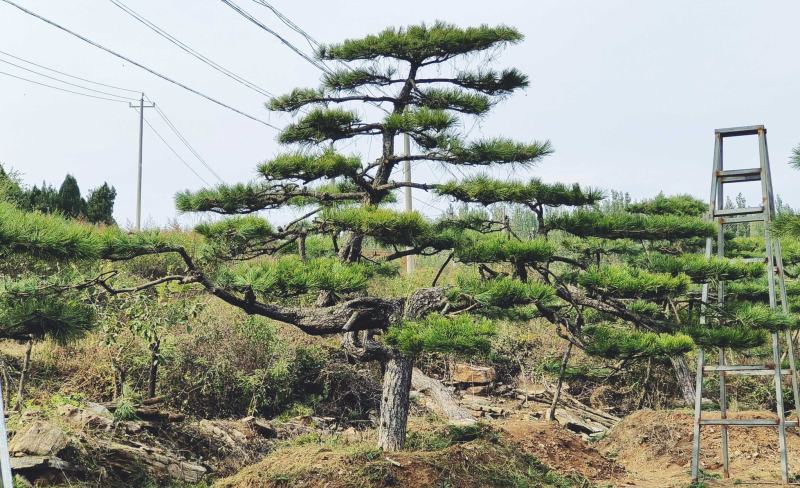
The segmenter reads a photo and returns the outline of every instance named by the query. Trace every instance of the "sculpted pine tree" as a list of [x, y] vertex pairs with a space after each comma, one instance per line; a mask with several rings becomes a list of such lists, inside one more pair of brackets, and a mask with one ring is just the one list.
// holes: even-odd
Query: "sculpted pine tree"
[[[177, 205], [183, 211], [243, 214], [289, 207], [304, 207], [305, 215], [277, 229], [255, 216], [233, 218], [196, 229], [210, 241], [214, 260], [244, 260], [297, 247], [300, 256], [228, 267], [214, 276], [208, 276], [191, 263], [190, 272], [215, 295], [244, 310], [290, 324], [312, 335], [344, 334], [343, 343], [352, 357], [381, 361], [385, 368], [378, 445], [385, 450], [400, 449], [404, 444], [412, 368], [415, 355], [422, 350], [456, 350], [467, 352], [487, 347], [487, 324], [466, 316], [455, 321], [433, 312], [446, 312], [447, 298], [441, 289], [421, 289], [404, 298], [387, 298], [365, 294], [367, 279], [386, 268], [365, 260], [363, 249], [365, 238], [392, 250], [382, 261], [452, 249], [470, 222], [447, 220], [431, 223], [417, 213], [402, 214], [385, 207], [397, 189], [407, 186], [427, 190], [433, 187], [425, 182], [404, 183], [395, 179], [399, 165], [405, 161], [423, 161], [446, 165], [481, 166], [534, 163], [551, 151], [548, 142], [523, 143], [501, 138], [466, 141], [459, 133], [459, 116], [485, 116], [500, 99], [528, 85], [527, 77], [515, 69], [496, 71], [488, 68], [461, 70], [452, 67], [464, 58], [496, 50], [523, 40], [514, 28], [481, 26], [464, 29], [442, 23], [397, 29], [391, 28], [378, 34], [322, 47], [317, 57], [339, 67], [326, 74], [319, 88], [298, 89], [270, 101], [269, 108], [298, 115], [279, 135], [279, 142], [292, 148], [258, 167], [262, 181], [178, 194]], [[339, 152], [336, 146], [358, 138], [378, 140], [381, 155], [371, 161]], [[407, 155], [398, 154], [394, 145], [399, 134], [408, 134], [420, 151]], [[321, 235], [329, 247], [310, 257], [309, 245], [319, 246]], [[383, 342], [376, 340], [376, 332], [393, 328]], [[363, 112], [379, 114], [371, 120], [364, 120]], [[308, 303], [308, 296], [316, 297], [315, 307]]]
[[[614, 210], [580, 209], [539, 219], [539, 236], [529, 240], [513, 235], [504, 239], [482, 236], [465, 249], [456, 249], [457, 260], [477, 263], [485, 276], [494, 278], [512, 273], [517, 280], [528, 281], [530, 272], [534, 272], [535, 280], [552, 287], [557, 302], [538, 302], [538, 313], [554, 324], [558, 335], [590, 354], [610, 359], [624, 360], [651, 359], [672, 361], [685, 401], [690, 405], [694, 400], [693, 378], [682, 356], [698, 345], [736, 350], [758, 347], [766, 340], [766, 330], [798, 327], [798, 318], [770, 310], [763, 300], [767, 294], [764, 265], [737, 258], [753, 256], [764, 243], [752, 238], [736, 238], [731, 245], [731, 257], [706, 259], [702, 252], [705, 238], [716, 234], [714, 226], [702, 218], [708, 208], [704, 203], [687, 196], [669, 197], [659, 196], [653, 200], [627, 205], [627, 211]], [[596, 204], [602, 197], [598, 192], [565, 185], [501, 181], [481, 177], [437, 186], [436, 192], [465, 202], [514, 204], [529, 207], [579, 206]], [[707, 324], [700, 326], [702, 283], [726, 282], [732, 298], [724, 309], [718, 307], [713, 297], [705, 305]], [[787, 267], [796, 264], [793, 246], [788, 244]], [[572, 346], [562, 362], [562, 373]]]
[[[778, 217], [774, 225], [773, 231], [783, 238], [789, 238], [800, 239], [800, 214], [793, 212], [781, 212]], [[789, 164], [800, 171], [800, 145], [794, 148]]]

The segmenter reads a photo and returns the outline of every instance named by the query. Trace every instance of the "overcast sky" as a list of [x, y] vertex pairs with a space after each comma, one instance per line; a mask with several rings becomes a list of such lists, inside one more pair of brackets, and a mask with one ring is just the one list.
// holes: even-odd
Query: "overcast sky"
[[[800, 174], [787, 166], [790, 149], [800, 141], [800, 63], [798, 59], [800, 2], [790, 0], [761, 2], [739, 0], [603, 1], [411, 0], [399, 2], [272, 0], [273, 5], [321, 42], [332, 42], [376, 32], [387, 26], [444, 20], [463, 26], [502, 23], [518, 27], [527, 38], [495, 59], [497, 68], [515, 66], [530, 75], [531, 87], [507, 100], [483, 120], [466, 119], [464, 127], [473, 137], [501, 135], [523, 140], [551, 140], [556, 152], [531, 170], [517, 171], [515, 177], [539, 176], [547, 181], [577, 182], [601, 188], [628, 191], [636, 199], [659, 193], [688, 193], [707, 199], [715, 128], [757, 124], [766, 124], [775, 188], [789, 204], [800, 207]], [[134, 219], [139, 116], [125, 104], [80, 97], [0, 75], [0, 161], [18, 170], [29, 185], [45, 180], [58, 186], [67, 172], [75, 175], [84, 191], [107, 181], [118, 189], [115, 217], [122, 226]], [[215, 171], [228, 183], [253, 179], [255, 165], [277, 153], [276, 132], [183, 90], [0, 2], [0, 50], [83, 78], [142, 91], [157, 103]], [[317, 84], [320, 72], [267, 33], [254, 26], [218, 0], [123, 0], [125, 4], [206, 56], [274, 93]], [[263, 97], [209, 68], [132, 19], [107, 0], [15, 0], [21, 5], [201, 91], [282, 127], [290, 118], [266, 112]], [[177, 191], [205, 186], [145, 127], [143, 219], [151, 225], [164, 225], [176, 216], [172, 198]], [[742, 138], [730, 144], [728, 167], [757, 166], [755, 138]], [[216, 181], [169, 131], [150, 108], [145, 113], [154, 126], [208, 182]], [[309, 46], [263, 7], [249, 0], [236, 2], [307, 50]], [[431, 215], [448, 205], [416, 191], [415, 207]], [[413, 170], [427, 181], [451, 177], [440, 168], [417, 164]], [[0, 71], [46, 82], [53, 82], [0, 62]], [[376, 148], [360, 144], [346, 148], [375, 157]], [[198, 217], [182, 216], [187, 225]]]

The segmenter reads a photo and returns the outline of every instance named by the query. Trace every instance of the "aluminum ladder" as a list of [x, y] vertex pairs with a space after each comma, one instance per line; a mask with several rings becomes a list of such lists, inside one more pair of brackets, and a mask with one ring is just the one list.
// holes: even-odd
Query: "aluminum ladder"
[[[785, 417], [782, 386], [782, 375], [790, 375], [795, 405], [798, 412], [798, 382], [792, 337], [789, 330], [772, 334], [773, 365], [726, 365], [725, 348], [719, 348], [719, 365], [706, 365], [703, 348], [698, 349], [697, 363], [691, 480], [697, 482], [700, 472], [700, 428], [704, 425], [720, 426], [724, 478], [729, 478], [728, 426], [765, 427], [777, 428], [780, 454], [781, 475], [784, 483], [789, 482], [789, 473], [786, 437], [786, 428], [798, 426], [798, 421], [787, 421]], [[716, 129], [710, 204], [710, 218], [718, 223], [717, 256], [725, 256], [725, 225], [741, 223], [763, 222], [765, 231], [765, 257], [750, 259], [755, 262], [764, 262], [767, 268], [768, 289], [770, 308], [776, 309], [779, 296], [783, 312], [788, 312], [788, 307], [780, 242], [770, 237], [769, 226], [775, 214], [774, 199], [767, 147], [766, 130], [763, 125]], [[726, 375], [756, 375], [773, 376], [775, 385], [777, 419], [727, 419]], [[757, 135], [760, 163], [758, 168], [725, 170], [723, 166], [723, 142], [724, 138]], [[728, 209], [724, 208], [724, 185], [732, 183], [761, 181], [762, 199], [760, 206]], [[705, 373], [719, 374], [720, 399], [720, 414], [718, 419], [703, 419], [701, 409], [703, 390], [703, 378]], [[781, 334], [786, 342], [790, 369], [781, 369]], [[717, 292], [718, 304], [723, 305], [725, 300], [725, 283], [720, 283]], [[712, 237], [706, 241], [705, 257], [712, 257]], [[702, 301], [706, 304], [709, 296], [709, 284], [704, 284], [702, 291]], [[706, 317], [702, 316], [700, 324], [706, 324]]]

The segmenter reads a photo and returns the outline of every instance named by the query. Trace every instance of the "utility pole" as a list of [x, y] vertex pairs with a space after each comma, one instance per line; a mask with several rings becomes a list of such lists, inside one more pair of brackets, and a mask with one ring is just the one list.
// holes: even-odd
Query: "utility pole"
[[[404, 190], [405, 202], [405, 212], [412, 212], [413, 208], [412, 201], [412, 189], [410, 186], [406, 186]], [[406, 183], [411, 183], [411, 161], [407, 159], [404, 162], [404, 178]], [[413, 273], [415, 266], [414, 255], [408, 255], [406, 258], [406, 270], [407, 274]], [[407, 158], [410, 155], [410, 138], [406, 132], [403, 137], [404, 141], [404, 154]]]
[[155, 106], [155, 103], [153, 103], [146, 105], [144, 101], [144, 94], [142, 92], [139, 105], [129, 104], [131, 108], [139, 109], [138, 110], [140, 116], [139, 125], [139, 143], [138, 164], [137, 187], [136, 212], [135, 229], [137, 231], [141, 230], [141, 201], [142, 179], [143, 144], [144, 108], [151, 108]]

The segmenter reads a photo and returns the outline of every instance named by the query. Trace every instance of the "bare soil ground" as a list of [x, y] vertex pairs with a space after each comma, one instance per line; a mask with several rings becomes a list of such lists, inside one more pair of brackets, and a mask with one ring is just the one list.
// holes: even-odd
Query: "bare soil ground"
[[[627, 417], [613, 428], [597, 447], [606, 456], [615, 460], [626, 468], [627, 475], [622, 485], [659, 488], [686, 487], [690, 482], [693, 415], [689, 410], [667, 410], [663, 411], [641, 410]], [[706, 475], [704, 482], [708, 487], [727, 486], [780, 486], [780, 480], [777, 429], [769, 427], [729, 427], [730, 480], [721, 479], [722, 469], [720, 428], [707, 426], [701, 429], [701, 466]], [[787, 433], [790, 469], [800, 470], [800, 433], [791, 428]], [[736, 412], [728, 414], [730, 418], [775, 418], [774, 414], [766, 412]], [[709, 412], [708, 418], [713, 418]]]
[[501, 423], [500, 428], [505, 435], [505, 440], [516, 444], [526, 453], [531, 455], [558, 472], [564, 474], [576, 474], [599, 484], [614, 484], [625, 479], [625, 468], [590, 445], [586, 441], [554, 422], [513, 420]]
[[[489, 421], [497, 435], [495, 439], [480, 439], [429, 451], [407, 451], [386, 455], [371, 448], [371, 440], [353, 440], [345, 446], [308, 445], [287, 447], [271, 453], [262, 461], [219, 483], [219, 487], [294, 486], [338, 488], [360, 486], [393, 486], [415, 488], [434, 486], [483, 487], [494, 486], [575, 486], [665, 488], [685, 488], [690, 486], [690, 464], [692, 444], [692, 412], [685, 410], [641, 410], [619, 422], [601, 441], [590, 442], [554, 422], [512, 419]], [[731, 479], [721, 480], [720, 431], [718, 427], [703, 427], [702, 432], [702, 450], [703, 486], [710, 488], [734, 486], [761, 487], [781, 486], [776, 429], [767, 427], [729, 428]], [[564, 479], [575, 481], [567, 485], [556, 481], [530, 485], [530, 479], [509, 477], [510, 473], [524, 473], [532, 458]], [[800, 472], [800, 433], [792, 428], [788, 434], [789, 462], [796, 472]], [[740, 412], [729, 414], [733, 418], [774, 418], [769, 412]]]

